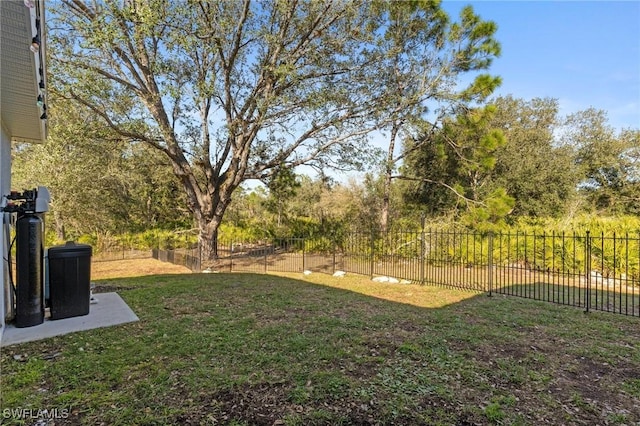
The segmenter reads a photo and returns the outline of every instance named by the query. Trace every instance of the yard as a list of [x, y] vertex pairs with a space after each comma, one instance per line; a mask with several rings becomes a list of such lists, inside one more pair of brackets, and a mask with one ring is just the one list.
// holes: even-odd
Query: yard
[[640, 422], [640, 327], [636, 318], [600, 313], [585, 314], [579, 309], [513, 297], [497, 296], [428, 286], [375, 283], [354, 274], [341, 279], [322, 274], [174, 274], [180, 269], [162, 270], [163, 275], [132, 276], [156, 272], [155, 267], [175, 267], [149, 260], [106, 263], [93, 271], [100, 291], [117, 290], [139, 317], [141, 322], [64, 336], [3, 349], [0, 359], [2, 424], [20, 424], [8, 414], [10, 409], [57, 410], [66, 415], [55, 425], [175, 425], [233, 425], [506, 424], [635, 424]]

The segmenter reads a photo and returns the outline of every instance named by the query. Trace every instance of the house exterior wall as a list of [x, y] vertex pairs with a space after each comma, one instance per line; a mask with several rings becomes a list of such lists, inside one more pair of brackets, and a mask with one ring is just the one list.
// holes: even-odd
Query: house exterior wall
[[[8, 258], [8, 227], [5, 223], [5, 218], [9, 218], [4, 213], [0, 213], [0, 218], [2, 218], [0, 249], [0, 257], [2, 260], [2, 266], [0, 269], [0, 287], [3, 291], [0, 291], [0, 342], [5, 325], [7, 311], [8, 313], [7, 303], [11, 300], [9, 296], [10, 288], [10, 282], [8, 278], [8, 263], [3, 259]], [[0, 202], [0, 208], [5, 206], [7, 201], [5, 197], [10, 191], [11, 167], [11, 144], [10, 139], [4, 127], [0, 125], [0, 193], [1, 197]]]
[[[0, 163], [0, 208], [6, 205], [11, 186], [11, 147], [14, 142], [41, 143], [46, 140], [47, 124], [45, 112], [47, 80], [45, 61], [46, 55], [45, 13], [44, 0], [27, 1], [19, 0], [0, 0], [0, 76]], [[10, 281], [8, 255], [10, 249], [9, 234], [9, 221], [13, 217], [0, 211], [0, 257], [0, 335], [1, 341], [7, 319], [13, 315], [13, 291]], [[39, 48], [34, 52], [29, 48], [34, 36], [39, 38]], [[44, 102], [41, 106], [37, 101], [39, 95]]]

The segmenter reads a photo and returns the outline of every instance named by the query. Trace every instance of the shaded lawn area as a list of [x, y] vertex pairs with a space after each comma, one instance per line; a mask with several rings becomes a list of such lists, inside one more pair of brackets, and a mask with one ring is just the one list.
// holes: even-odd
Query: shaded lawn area
[[[640, 421], [640, 319], [601, 313], [585, 314], [579, 309], [511, 297], [486, 295], [428, 286], [372, 283], [367, 277], [348, 276], [342, 279], [324, 275], [188, 274], [113, 279], [97, 283], [105, 289], [115, 288], [141, 319], [139, 323], [85, 332], [2, 349], [1, 408], [70, 409], [70, 418], [57, 420], [55, 425], [179, 425], [293, 425], [544, 424], [633, 424]], [[4, 424], [19, 423], [5, 417]]]

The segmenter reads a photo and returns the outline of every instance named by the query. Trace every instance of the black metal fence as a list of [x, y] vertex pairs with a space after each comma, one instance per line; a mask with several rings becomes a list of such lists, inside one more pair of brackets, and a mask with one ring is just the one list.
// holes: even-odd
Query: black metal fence
[[[162, 235], [156, 235], [152, 232], [143, 234], [142, 237], [130, 234], [93, 236], [93, 240], [81, 242], [90, 244], [93, 248], [92, 261], [97, 262], [133, 259], [156, 258], [169, 262], [182, 264], [194, 270], [200, 270], [199, 261], [200, 257], [198, 249], [184, 249], [194, 245], [191, 241], [194, 240], [190, 231], [183, 231]], [[185, 261], [184, 255], [189, 256]], [[193, 258], [197, 256], [197, 262]]]
[[131, 259], [143, 259], [152, 257], [152, 250], [137, 247], [120, 243], [114, 243], [105, 248], [97, 249], [93, 245], [92, 261], [97, 262], [101, 262]]
[[151, 251], [151, 255], [152, 257], [161, 261], [168, 262], [178, 265], [182, 265], [188, 268], [192, 271], [201, 271], [201, 258], [199, 248], [187, 249], [162, 249], [156, 248]]
[[444, 286], [496, 294], [515, 296], [579, 307], [587, 311], [596, 310], [640, 317], [640, 235], [604, 235], [553, 233], [488, 233], [434, 230], [391, 232], [383, 235], [368, 233], [355, 233], [339, 236], [317, 238], [280, 238], [256, 242], [220, 241], [218, 248], [218, 260], [201, 264], [199, 250], [153, 250], [153, 257], [186, 266], [197, 271], [203, 267], [219, 271], [270, 272], [301, 272], [306, 271], [332, 273], [339, 271], [364, 275], [389, 277], [390, 282], [410, 282]]

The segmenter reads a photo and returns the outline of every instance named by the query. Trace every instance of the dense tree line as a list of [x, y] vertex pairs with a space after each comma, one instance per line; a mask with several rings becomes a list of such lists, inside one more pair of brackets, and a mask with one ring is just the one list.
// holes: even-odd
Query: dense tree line
[[[426, 136], [429, 140], [404, 139], [405, 162], [391, 188], [389, 218], [392, 227], [417, 226], [421, 215], [426, 214], [429, 219], [447, 218], [472, 227], [486, 223], [515, 223], [521, 218], [563, 218], [585, 213], [604, 215], [637, 214], [640, 195], [640, 131], [632, 129], [616, 130], [609, 125], [604, 111], [589, 109], [565, 117], [559, 116], [557, 100], [547, 98], [527, 100], [500, 96], [487, 105], [446, 119], [442, 128]], [[153, 228], [180, 229], [194, 227], [178, 181], [166, 166], [166, 159], [142, 144], [132, 144], [117, 140], [119, 136], [93, 118], [91, 112], [54, 98], [64, 106], [51, 120], [50, 139], [45, 145], [14, 146], [14, 187], [23, 188], [46, 184], [52, 192], [52, 213], [48, 223], [60, 238], [71, 238], [83, 233], [115, 233]], [[379, 229], [385, 191], [384, 165], [365, 174], [361, 180], [337, 181], [324, 175], [311, 178], [283, 165], [276, 173], [256, 184], [236, 191], [225, 218], [226, 225], [239, 229], [252, 230], [251, 235], [276, 236], [298, 236], [355, 230], [367, 231]]]
[[[62, 239], [68, 233], [135, 231], [155, 227], [196, 229], [205, 258], [215, 256], [216, 238], [223, 223], [246, 229], [253, 227], [268, 235], [339, 232], [344, 229], [381, 230], [417, 222], [418, 216], [445, 217], [468, 226], [509, 223], [523, 217], [561, 217], [587, 211], [602, 214], [637, 214], [639, 130], [612, 130], [604, 112], [592, 109], [561, 117], [556, 99], [490, 98], [501, 79], [486, 73], [500, 52], [495, 23], [478, 16], [467, 6], [456, 19], [447, 15], [437, 1], [318, 2], [313, 0], [216, 2], [153, 0], [140, 2], [64, 0], [50, 9], [50, 141], [44, 145], [14, 147], [14, 186], [48, 185], [53, 197], [51, 224]], [[327, 177], [354, 170], [367, 172], [360, 181], [333, 181]], [[385, 136], [384, 147], [370, 144], [373, 131]], [[316, 170], [318, 177], [300, 175], [300, 165]]]
[[405, 148], [411, 152], [404, 165], [406, 178], [412, 179], [403, 192], [405, 201], [434, 215], [451, 214], [465, 217], [473, 222], [484, 221], [496, 222], [504, 220], [511, 221], [519, 217], [557, 217], [583, 212], [590, 212], [605, 215], [637, 213], [637, 196], [640, 188], [638, 154], [640, 143], [640, 132], [636, 129], [615, 130], [607, 124], [606, 112], [593, 109], [578, 112], [567, 117], [561, 117], [558, 112], [558, 101], [550, 98], [525, 100], [508, 96], [493, 99], [490, 105], [482, 110], [473, 110], [449, 120], [431, 141], [419, 150], [413, 149], [416, 141], [408, 140]]

